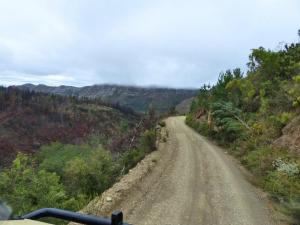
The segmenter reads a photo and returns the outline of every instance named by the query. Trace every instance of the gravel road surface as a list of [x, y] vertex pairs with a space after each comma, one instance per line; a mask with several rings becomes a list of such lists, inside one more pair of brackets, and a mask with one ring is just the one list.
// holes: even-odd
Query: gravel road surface
[[265, 198], [261, 197], [261, 193], [246, 180], [234, 160], [221, 149], [200, 135], [184, 124], [184, 117], [171, 117], [166, 120], [169, 136], [167, 142], [163, 146], [162, 152], [157, 160], [157, 164], [153, 170], [139, 183], [137, 188], [122, 202], [119, 208], [123, 210], [125, 217], [125, 221], [137, 225], [268, 225], [275, 224], [271, 219]]

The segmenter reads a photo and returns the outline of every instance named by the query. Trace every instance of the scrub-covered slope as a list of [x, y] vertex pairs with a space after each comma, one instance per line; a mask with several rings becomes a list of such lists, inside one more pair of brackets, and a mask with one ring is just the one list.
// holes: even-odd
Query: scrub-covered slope
[[203, 86], [200, 90], [197, 98], [192, 104], [190, 113], [187, 119], [187, 123], [199, 132], [216, 140], [221, 144], [227, 146], [233, 154], [237, 156], [246, 167], [256, 175], [257, 182], [285, 207], [286, 212], [300, 218], [300, 148], [299, 144], [300, 134], [299, 122], [300, 104], [300, 43], [286, 44], [282, 50], [276, 51], [267, 50], [262, 47], [253, 50], [249, 57], [248, 72], [243, 75], [240, 69], [229, 70], [221, 74], [217, 83], [213, 86]]
[[17, 152], [32, 153], [36, 152], [43, 144], [47, 144], [51, 142], [58, 141], [71, 144], [80, 144], [96, 135], [98, 139], [103, 140], [103, 144], [110, 145], [120, 137], [125, 130], [129, 130], [134, 127], [141, 117], [131, 110], [123, 107], [106, 104], [98, 100], [89, 100], [85, 99], [79, 100], [73, 97], [66, 97], [20, 90], [12, 88], [0, 88], [0, 165], [7, 165], [16, 156]]

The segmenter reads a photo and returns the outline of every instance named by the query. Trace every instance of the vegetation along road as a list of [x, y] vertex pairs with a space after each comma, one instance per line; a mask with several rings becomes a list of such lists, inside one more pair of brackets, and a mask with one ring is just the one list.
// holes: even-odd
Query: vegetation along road
[[141, 186], [123, 202], [120, 207], [124, 211], [126, 221], [135, 224], [148, 225], [177, 225], [181, 224], [192, 225], [262, 225], [275, 224], [271, 219], [267, 205], [264, 199], [260, 197], [260, 192], [247, 182], [241, 173], [234, 161], [220, 149], [205, 138], [201, 136], [185, 125], [184, 121], [185, 117], [170, 117], [166, 122], [169, 133], [169, 137], [155, 168], [139, 185]]

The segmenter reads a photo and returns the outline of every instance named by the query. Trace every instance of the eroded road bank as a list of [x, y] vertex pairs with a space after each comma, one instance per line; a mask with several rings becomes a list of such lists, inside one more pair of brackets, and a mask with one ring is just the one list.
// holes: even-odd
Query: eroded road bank
[[[124, 192], [113, 207], [123, 210], [125, 217], [125, 221], [137, 225], [256, 225], [266, 225], [277, 224], [271, 220], [265, 199], [261, 197], [259, 192], [250, 184], [246, 180], [232, 159], [219, 148], [201, 136], [185, 125], [184, 121], [184, 117], [171, 117], [166, 120], [169, 136], [167, 142], [161, 145], [159, 151], [146, 160], [153, 162], [156, 166], [147, 167], [140, 165], [147, 170], [146, 175], [135, 180], [129, 177], [120, 182], [126, 185], [131, 180], [131, 189]], [[101, 214], [101, 210], [97, 210], [91, 205], [93, 209], [92, 213]], [[105, 201], [106, 194], [101, 201]]]

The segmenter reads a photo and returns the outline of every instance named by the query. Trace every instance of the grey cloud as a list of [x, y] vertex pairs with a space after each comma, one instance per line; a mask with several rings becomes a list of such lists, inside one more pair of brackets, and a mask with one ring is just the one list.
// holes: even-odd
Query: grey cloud
[[297, 41], [297, 31], [300, 19], [300, 2], [296, 0], [230, 0], [226, 1], [216, 0], [211, 1], [197, 0], [163, 0], [141, 1], [135, 0], [129, 1], [113, 0], [109, 1], [101, 0], [47, 0], [29, 0], [25, 1], [9, 0], [1, 0], [0, 5], [0, 84], [8, 85], [28, 82], [55, 85], [63, 84], [80, 86], [98, 83], [110, 83], [144, 85], [159, 85], [177, 87], [198, 87], [204, 83], [215, 82], [220, 71], [228, 68], [241, 67], [246, 70], [245, 65], [251, 48], [262, 46], [274, 49], [280, 41], [290, 42]]

